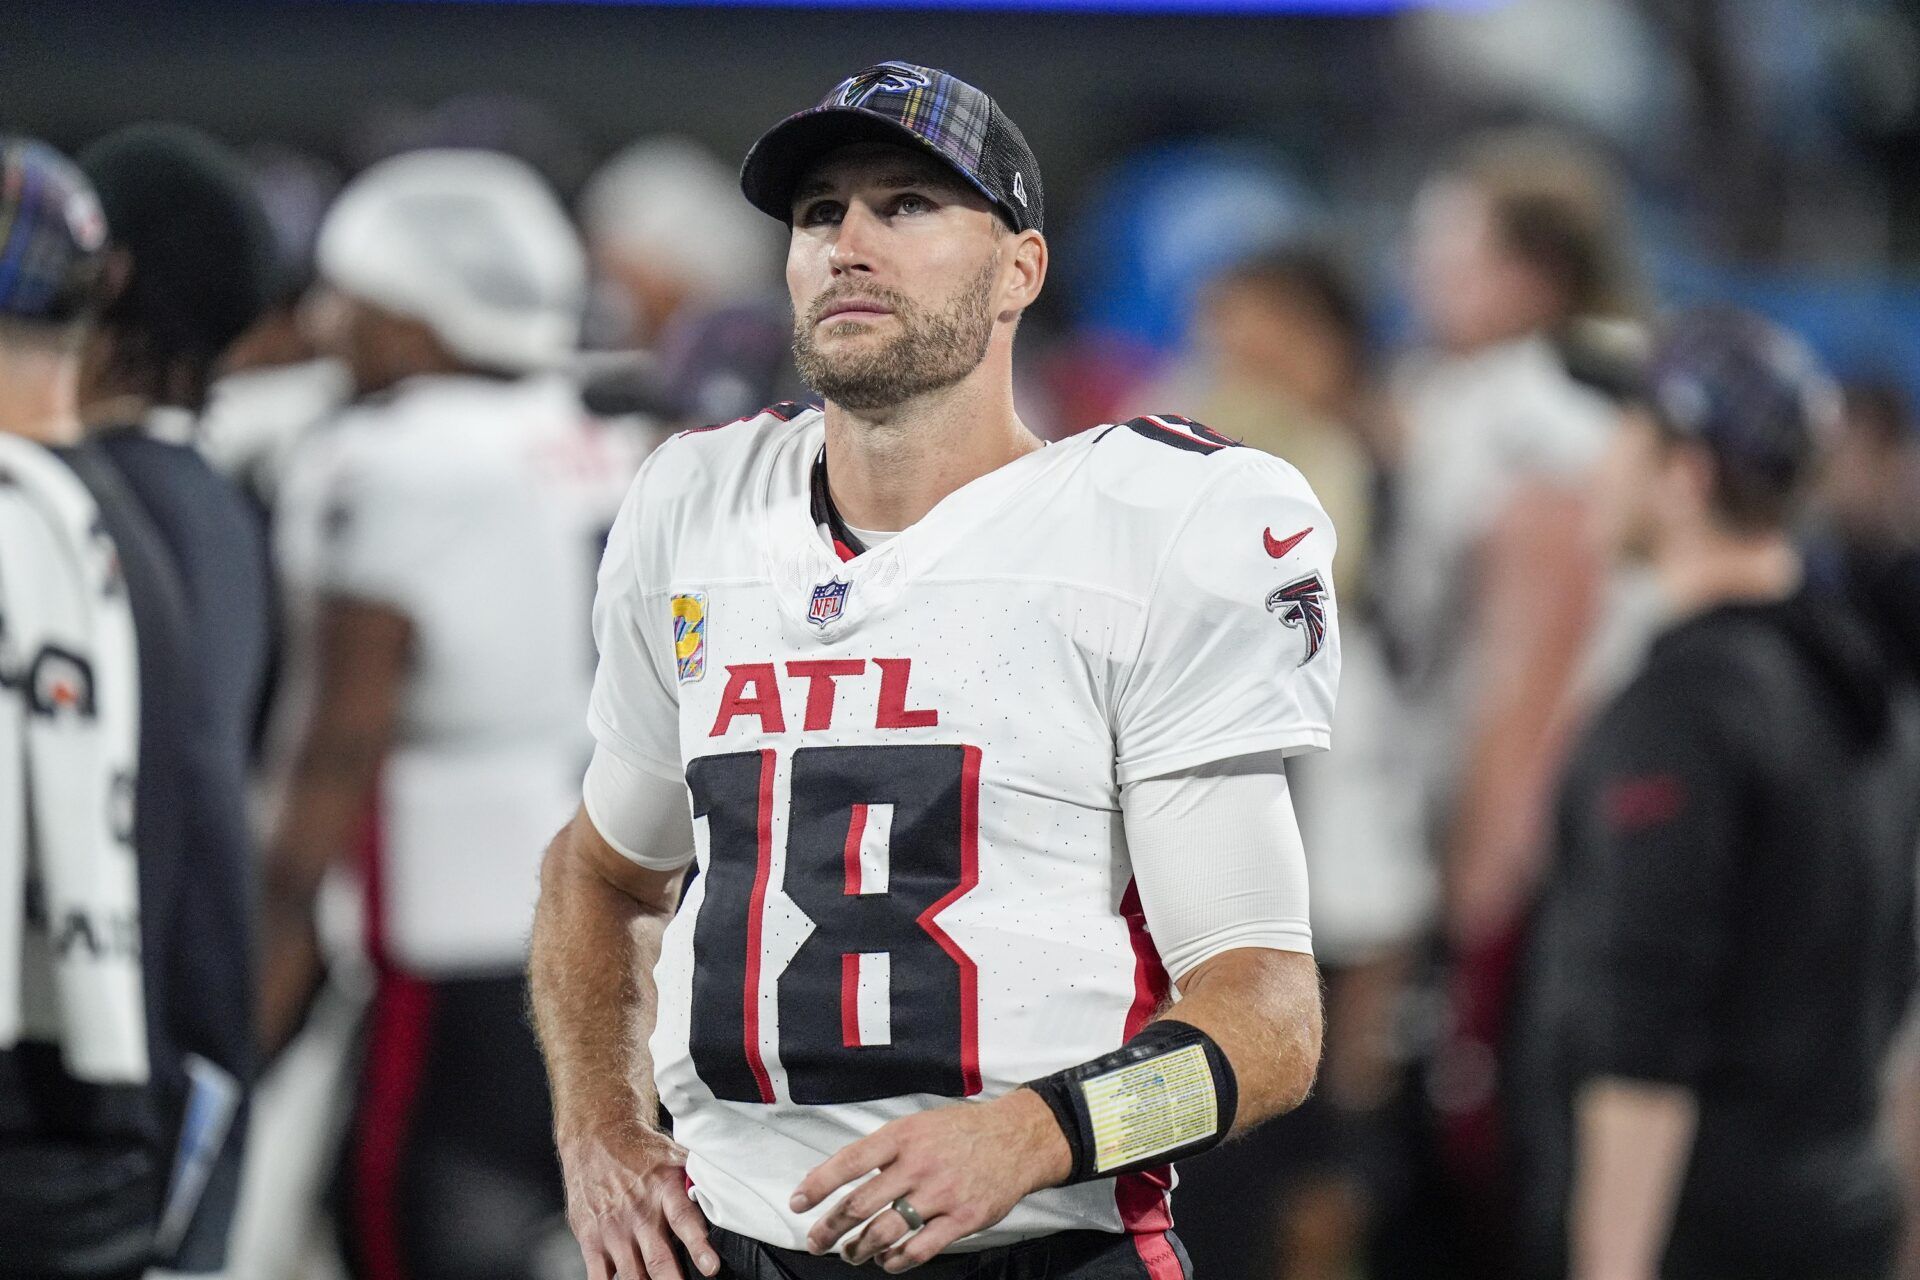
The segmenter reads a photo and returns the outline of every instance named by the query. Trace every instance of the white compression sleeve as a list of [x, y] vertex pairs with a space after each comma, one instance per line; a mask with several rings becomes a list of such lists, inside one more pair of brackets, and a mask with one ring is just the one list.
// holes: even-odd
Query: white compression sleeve
[[1204, 960], [1230, 949], [1253, 946], [1312, 954], [1306, 861], [1280, 751], [1229, 758], [1167, 775], [1137, 781], [1123, 788], [1121, 804], [1128, 847], [1149, 930], [1168, 973], [1176, 980]]
[[638, 865], [654, 870], [669, 871], [685, 866], [694, 857], [694, 841], [687, 789], [682, 782], [639, 768], [602, 746], [596, 748], [582, 784], [583, 800], [587, 814], [602, 837], [620, 853]]

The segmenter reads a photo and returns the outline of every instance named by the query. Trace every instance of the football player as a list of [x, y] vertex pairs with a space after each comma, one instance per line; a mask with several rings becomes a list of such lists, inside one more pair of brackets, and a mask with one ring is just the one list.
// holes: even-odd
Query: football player
[[939, 70], [893, 61], [862, 71], [760, 138], [742, 169], [747, 199], [790, 226], [787, 268], [798, 366], [826, 406], [785, 405], [669, 440], [642, 469], [610, 538], [594, 614], [601, 660], [588, 716], [598, 742], [580, 812], [548, 849], [531, 970], [574, 1229], [594, 1280], [680, 1280], [684, 1259], [706, 1275], [836, 1274], [861, 1261], [946, 1274], [1180, 1277], [1187, 1270], [1169, 1218], [1170, 1162], [1297, 1105], [1313, 1081], [1321, 1028], [1302, 855], [1282, 760], [1325, 747], [1339, 660], [1329, 519], [1294, 468], [1178, 416], [1139, 417], [1044, 447], [1013, 409], [1012, 340], [1049, 270], [1039, 168], [1020, 131], [985, 93]]
[[276, 519], [276, 544], [294, 628], [288, 707], [290, 769], [268, 864], [263, 1020], [269, 1044], [284, 1042], [301, 1017], [319, 956], [315, 903], [326, 870], [359, 859], [376, 983], [346, 1177], [344, 1236], [356, 1274], [478, 1278], [529, 1275], [542, 1241], [564, 1230], [538, 1051], [525, 1020], [524, 963], [539, 840], [570, 811], [591, 744], [577, 721], [594, 662], [589, 632], [594, 563], [638, 459], [621, 435], [586, 416], [573, 383], [553, 371], [576, 350], [585, 256], [559, 204], [532, 170], [503, 154], [425, 150], [383, 161], [348, 185], [321, 229], [317, 261], [334, 319], [328, 343], [352, 370], [361, 400], [290, 465]]

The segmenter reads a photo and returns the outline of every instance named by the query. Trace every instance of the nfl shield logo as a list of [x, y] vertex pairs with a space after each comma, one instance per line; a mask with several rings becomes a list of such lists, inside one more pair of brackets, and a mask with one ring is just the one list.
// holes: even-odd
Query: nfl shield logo
[[810, 622], [824, 627], [841, 617], [851, 584], [835, 579], [813, 588], [808, 617]]

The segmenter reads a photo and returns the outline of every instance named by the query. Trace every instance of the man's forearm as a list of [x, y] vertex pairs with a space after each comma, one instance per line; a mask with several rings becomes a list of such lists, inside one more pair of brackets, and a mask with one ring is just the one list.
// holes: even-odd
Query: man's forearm
[[278, 1052], [297, 1031], [305, 1008], [321, 977], [322, 965], [314, 906], [325, 874], [358, 847], [366, 827], [385, 746], [383, 739], [354, 744], [352, 752], [323, 742], [308, 742], [299, 761], [267, 852], [261, 880], [261, 956], [258, 1017], [260, 1038], [268, 1053]]
[[1238, 1105], [1232, 1131], [1239, 1132], [1300, 1106], [1312, 1089], [1321, 1053], [1322, 1007], [1319, 977], [1313, 957], [1302, 953], [1244, 947], [1223, 953], [1199, 964], [1181, 980], [1181, 1000], [1162, 1015], [1200, 1028], [1213, 1038], [1231, 1063], [1238, 1089]]
[[1697, 1113], [1695, 1096], [1683, 1087], [1604, 1078], [1588, 1083], [1575, 1098], [1575, 1168], [1569, 1216], [1572, 1280], [1650, 1280], [1657, 1276], [1681, 1182], [1690, 1155]]
[[[1223, 952], [1197, 964], [1179, 981], [1180, 1000], [1160, 1010], [1159, 1017], [1187, 1024], [1210, 1037], [1231, 1068], [1236, 1098], [1230, 1126], [1220, 1138], [1239, 1133], [1299, 1106], [1311, 1092], [1321, 1052], [1323, 1018], [1319, 974], [1311, 954], [1248, 946]], [[1089, 1139], [1062, 1112], [1052, 1077], [989, 1104], [1021, 1116], [1012, 1129], [1024, 1139], [1022, 1172], [1033, 1177], [1032, 1189], [1058, 1185], [1085, 1164]]]
[[381, 604], [331, 597], [322, 606], [317, 628], [318, 687], [269, 850], [263, 879], [263, 950], [259, 1020], [265, 1045], [273, 1052], [292, 1036], [321, 970], [313, 904], [327, 871], [355, 849], [369, 819], [377, 779], [396, 732], [413, 643], [412, 623], [406, 615]]
[[552, 1089], [556, 1131], [561, 1140], [608, 1126], [657, 1126], [658, 1101], [647, 1045], [658, 1005], [652, 970], [659, 956], [663, 929], [672, 912], [643, 904], [606, 881], [568, 846], [578, 837], [572, 825], [558, 835], [546, 854], [531, 947], [530, 980], [533, 1011]]

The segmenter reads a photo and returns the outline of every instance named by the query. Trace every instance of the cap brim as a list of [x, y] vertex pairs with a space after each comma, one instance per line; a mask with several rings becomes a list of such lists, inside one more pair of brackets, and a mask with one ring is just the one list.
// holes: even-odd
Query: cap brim
[[998, 209], [1002, 207], [1000, 199], [926, 139], [895, 120], [855, 107], [817, 107], [792, 115], [766, 132], [749, 150], [741, 170], [740, 185], [750, 204], [785, 223], [791, 221], [794, 191], [809, 166], [839, 147], [865, 142], [882, 142], [915, 147], [952, 170]]

